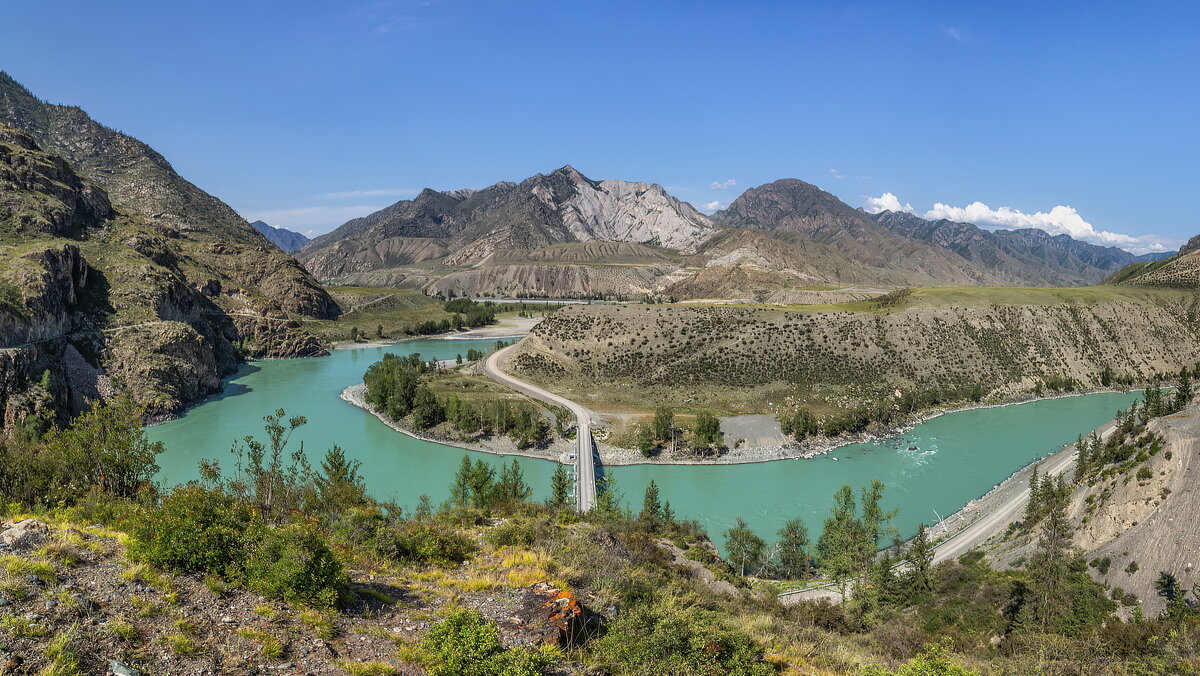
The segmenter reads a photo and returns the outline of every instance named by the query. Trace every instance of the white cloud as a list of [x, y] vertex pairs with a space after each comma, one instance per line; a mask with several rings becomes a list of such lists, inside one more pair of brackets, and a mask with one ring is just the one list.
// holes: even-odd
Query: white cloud
[[279, 209], [253, 209], [240, 211], [241, 215], [249, 221], [261, 220], [275, 226], [303, 232], [326, 232], [354, 218], [361, 217], [379, 210], [384, 206], [356, 205], [354, 206], [321, 206]]
[[[1177, 248], [1177, 244], [1152, 235], [1134, 236], [1098, 229], [1082, 217], [1075, 208], [1063, 205], [1055, 206], [1047, 212], [1026, 213], [1010, 207], [1002, 206], [994, 209], [979, 201], [961, 207], [938, 203], [920, 216], [931, 220], [946, 219], [958, 222], [965, 222], [991, 228], [1038, 228], [1053, 235], [1066, 234], [1075, 239], [1105, 246], [1115, 246], [1137, 254], [1153, 252], [1169, 251]], [[871, 214], [886, 210], [916, 213], [910, 204], [902, 204], [893, 193], [885, 193], [879, 197], [870, 197], [865, 200], [864, 209]]]
[[721, 205], [721, 201], [713, 201], [701, 205], [701, 210], [707, 212], [711, 212], [720, 209]]
[[735, 187], [737, 184], [737, 180], [732, 178], [724, 181], [714, 181], [709, 185], [710, 189], [726, 189], [731, 187]]
[[353, 198], [376, 197], [395, 196], [414, 195], [419, 191], [410, 189], [388, 188], [383, 189], [371, 189], [324, 193], [318, 197], [325, 199], [344, 199]]
[[914, 209], [909, 203], [901, 204], [897, 196], [890, 192], [886, 192], [878, 197], [868, 197], [865, 201], [864, 210], [872, 214], [884, 211], [906, 212], [913, 213]]

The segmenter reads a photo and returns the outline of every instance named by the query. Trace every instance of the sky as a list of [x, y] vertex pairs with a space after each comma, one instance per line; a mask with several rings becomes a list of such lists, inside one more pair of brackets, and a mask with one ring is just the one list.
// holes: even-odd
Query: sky
[[726, 206], [745, 189], [785, 177], [818, 184], [854, 207], [900, 209], [995, 227], [1039, 227], [1141, 252], [1174, 248], [1200, 231], [1195, 202], [1200, 163], [1200, 31], [1200, 2], [583, 2], [412, 0], [138, 2], [40, 1], [6, 4], [0, 27], [0, 67], [45, 100], [81, 106], [99, 121], [137, 137], [161, 152], [182, 175], [251, 218], [315, 235], [427, 188], [478, 188], [572, 165], [591, 178], [651, 181], [707, 212]]

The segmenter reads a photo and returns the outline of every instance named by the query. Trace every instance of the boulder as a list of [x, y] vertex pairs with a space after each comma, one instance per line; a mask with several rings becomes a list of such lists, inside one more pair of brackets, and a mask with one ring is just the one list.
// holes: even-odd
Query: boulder
[[513, 614], [504, 624], [509, 625], [504, 633], [510, 646], [520, 645], [533, 646], [545, 644], [567, 649], [579, 644], [598, 627], [599, 617], [586, 608], [573, 593], [561, 590], [548, 583], [538, 583], [525, 588], [518, 593]]
[[50, 539], [49, 528], [47, 524], [31, 519], [28, 519], [14, 523], [0, 525], [0, 546], [19, 552], [31, 551], [39, 547]]

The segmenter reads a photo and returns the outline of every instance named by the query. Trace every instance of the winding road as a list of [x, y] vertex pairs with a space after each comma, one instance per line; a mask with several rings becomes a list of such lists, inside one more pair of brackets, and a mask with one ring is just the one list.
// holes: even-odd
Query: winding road
[[481, 369], [484, 375], [505, 386], [550, 404], [566, 408], [575, 414], [577, 421], [577, 441], [574, 468], [575, 466], [577, 507], [580, 512], [588, 512], [595, 508], [596, 500], [595, 444], [590, 430], [592, 420], [598, 416], [591, 410], [577, 403], [509, 375], [501, 367], [516, 347], [517, 342], [490, 354], [481, 364]]

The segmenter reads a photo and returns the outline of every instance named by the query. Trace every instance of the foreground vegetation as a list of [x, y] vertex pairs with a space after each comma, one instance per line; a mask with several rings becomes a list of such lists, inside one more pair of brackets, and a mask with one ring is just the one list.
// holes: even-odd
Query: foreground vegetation
[[[145, 441], [130, 401], [120, 400], [83, 415], [64, 431], [29, 425], [4, 437], [0, 483], [8, 514], [32, 512], [49, 521], [121, 536], [115, 547], [128, 574], [180, 589], [195, 578], [224, 594], [254, 593], [279, 605], [275, 612], [306, 619], [305, 631], [335, 634], [333, 627], [353, 625], [356, 605], [378, 593], [363, 585], [364, 571], [388, 577], [423, 601], [412, 610], [429, 621], [428, 631], [397, 643], [391, 656], [371, 664], [345, 664], [346, 673], [391, 673], [416, 664], [435, 674], [535, 674], [576, 664], [619, 674], [749, 674], [1188, 673], [1200, 667], [1199, 621], [1179, 585], [1164, 577], [1163, 591], [1180, 599], [1164, 617], [1119, 621], [1105, 589], [1090, 580], [1064, 526], [1060, 489], [1050, 490], [1040, 517], [1026, 526], [1039, 536], [1039, 554], [1021, 570], [993, 571], [977, 553], [937, 566], [930, 565], [930, 544], [923, 533], [899, 552], [870, 555], [889, 535], [883, 485], [840, 490], [816, 544], [809, 543], [806, 525], [795, 519], [769, 547], [740, 522], [726, 530], [724, 560], [697, 524], [680, 519], [652, 484], [638, 512], [627, 512], [617, 486], [607, 485], [596, 512], [582, 517], [571, 509], [569, 476], [557, 472], [546, 503], [534, 503], [518, 463], [497, 466], [465, 458], [444, 505], [423, 497], [411, 510], [367, 496], [358, 465], [337, 448], [329, 449], [316, 467], [288, 439], [305, 421], [278, 411], [267, 416], [264, 437], [249, 437], [236, 447], [227, 470], [217, 459], [203, 463], [203, 480], [171, 489], [152, 484], [159, 446]], [[140, 616], [108, 622], [112, 629], [80, 623], [53, 625], [0, 610], [0, 651], [37, 643], [45, 673], [85, 673], [102, 667], [96, 632], [122, 631], [120, 621], [133, 623], [119, 658], [136, 665], [152, 659], [148, 648], [161, 644], [170, 655], [191, 655], [209, 637], [185, 624], [159, 639], [139, 633]], [[563, 645], [529, 648], [508, 643], [503, 628], [487, 616], [487, 598], [544, 581], [582, 601], [598, 619]], [[6, 556], [0, 598], [51, 598], [61, 588], [24, 582], [32, 569], [47, 581], [78, 567], [66, 528], [57, 544], [28, 555]], [[779, 606], [771, 578], [792, 579], [816, 575], [841, 581], [850, 594], [844, 606], [810, 602]], [[246, 628], [235, 641], [258, 643], [265, 658], [282, 664], [298, 646], [270, 631]]]

